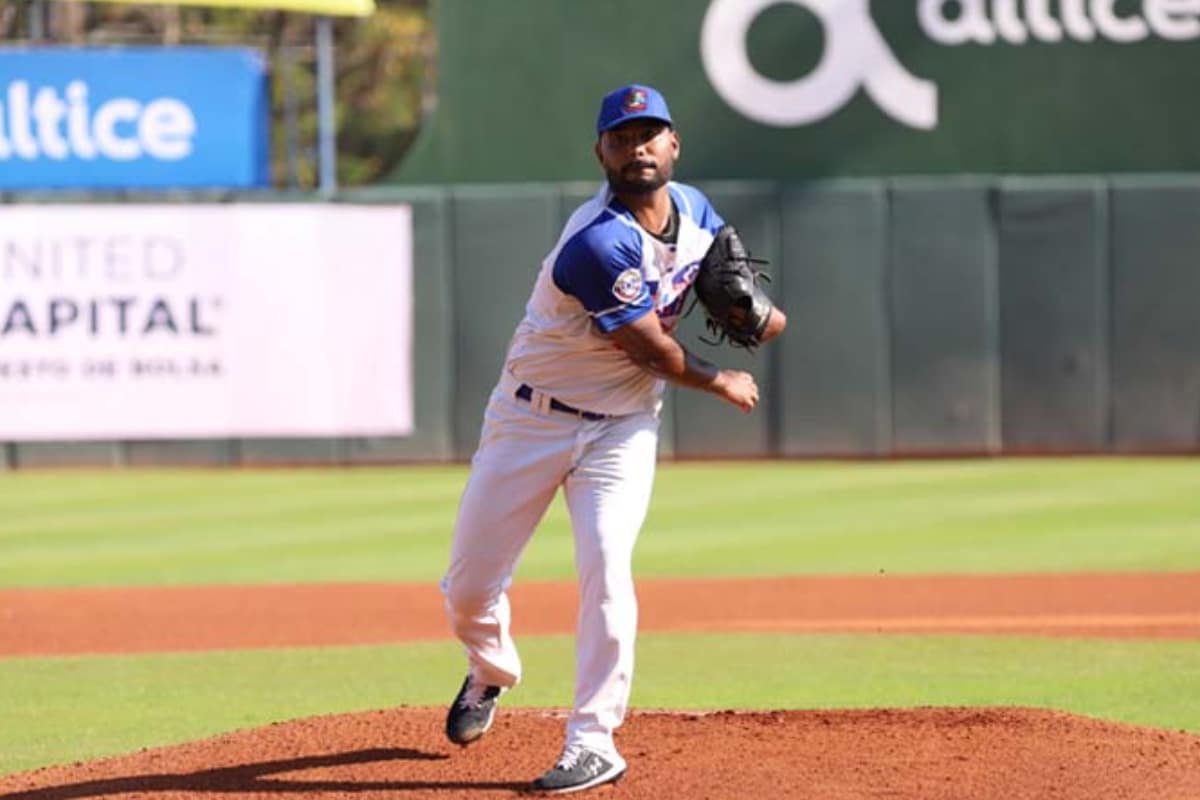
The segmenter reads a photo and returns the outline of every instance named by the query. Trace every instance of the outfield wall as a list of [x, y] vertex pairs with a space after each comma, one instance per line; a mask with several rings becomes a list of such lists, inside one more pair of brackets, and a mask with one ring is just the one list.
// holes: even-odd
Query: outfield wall
[[[772, 293], [789, 313], [790, 327], [780, 341], [755, 356], [699, 343], [703, 328], [698, 310], [680, 326], [685, 345], [720, 364], [753, 370], [765, 398], [755, 415], [741, 415], [700, 392], [671, 391], [665, 408], [662, 450], [666, 457], [861, 456], [1051, 452], [1195, 451], [1200, 437], [1200, 176], [1072, 178], [892, 178], [799, 183], [727, 182], [701, 184], [727, 219], [739, 226], [755, 253], [771, 260]], [[466, 459], [475, 445], [482, 409], [539, 265], [571, 209], [595, 189], [586, 183], [428, 187], [380, 187], [341, 195], [346, 203], [408, 203], [413, 211], [414, 435], [401, 438], [184, 440], [178, 441], [9, 442], [2, 449], [4, 466], [341, 463]]]
[[1200, 117], [1194, 97], [1195, 49], [1200, 40], [1200, 5], [1190, 0], [1068, 0], [1057, 3], [973, 0], [610, 0], [601, 2], [439, 0], [433, 7], [438, 38], [437, 108], [390, 179], [410, 184], [581, 180], [595, 174], [590, 147], [598, 102], [605, 93], [630, 82], [649, 82], [664, 93], [683, 139], [683, 163], [693, 178], [786, 180], [913, 175], [1193, 172], [1200, 168]]

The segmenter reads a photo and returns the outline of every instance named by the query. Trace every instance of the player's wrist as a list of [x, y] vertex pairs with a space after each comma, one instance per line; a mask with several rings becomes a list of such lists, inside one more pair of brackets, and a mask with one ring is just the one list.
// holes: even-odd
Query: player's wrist
[[716, 391], [715, 384], [722, 371], [714, 365], [696, 356], [683, 348], [684, 357], [685, 377], [684, 383], [711, 391]]
[[734, 370], [718, 369], [715, 372], [707, 388], [714, 393], [723, 396], [728, 395], [734, 376]]

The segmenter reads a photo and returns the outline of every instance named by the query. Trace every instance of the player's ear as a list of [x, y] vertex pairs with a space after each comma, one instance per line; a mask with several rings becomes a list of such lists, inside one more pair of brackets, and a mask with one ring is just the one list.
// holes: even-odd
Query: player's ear
[[601, 140], [599, 137], [594, 145], [594, 152], [598, 161], [603, 165], [603, 159], [601, 149]]
[[679, 157], [681, 148], [680, 138], [677, 130], [672, 127], [670, 131], [671, 136], [673, 153], [676, 159]]

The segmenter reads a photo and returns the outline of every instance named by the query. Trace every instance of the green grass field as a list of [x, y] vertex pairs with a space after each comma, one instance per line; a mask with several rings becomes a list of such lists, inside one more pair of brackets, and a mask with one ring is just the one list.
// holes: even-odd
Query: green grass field
[[[651, 512], [638, 547], [636, 566], [643, 577], [796, 574], [1183, 570], [1200, 569], [1200, 461], [1188, 459], [1081, 459], [1077, 460], [986, 460], [889, 463], [762, 463], [727, 465], [665, 464], [660, 468]], [[467, 474], [461, 466], [343, 470], [18, 472], [0, 477], [0, 586], [35, 586], [436, 580], [444, 567], [456, 504]], [[566, 510], [556, 502], [526, 555], [518, 575], [527, 579], [571, 579], [573, 571]]]
[[[1078, 459], [852, 463], [663, 464], [636, 560], [641, 576], [1200, 570], [1200, 462], [1189, 459]], [[456, 503], [466, 474], [460, 466], [343, 470], [23, 472], [0, 475], [0, 587], [357, 581], [436, 581], [443, 567]], [[1196, 643], [966, 636], [655, 635], [641, 637], [634, 707], [705, 708], [809, 708], [981, 704], [1051, 707], [1112, 719], [1200, 732], [1200, 647]], [[457, 687], [463, 665], [457, 644], [445, 642], [402, 646], [0, 660], [0, 774], [190, 739], [276, 720], [402, 704], [443, 704]], [[560, 706], [569, 702], [572, 657], [569, 637], [523, 638], [527, 680], [509, 703]], [[572, 576], [570, 536], [563, 507], [555, 505], [523, 561], [518, 578], [567, 579]]]

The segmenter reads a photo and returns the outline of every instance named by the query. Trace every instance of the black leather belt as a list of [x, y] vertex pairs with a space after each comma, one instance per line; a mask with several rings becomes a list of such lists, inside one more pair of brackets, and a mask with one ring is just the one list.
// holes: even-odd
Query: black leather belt
[[[575, 415], [589, 421], [594, 421], [606, 419], [609, 415], [593, 412], [581, 410], [552, 398], [549, 404], [551, 409], [557, 411]], [[526, 384], [522, 384], [515, 392], [515, 397], [522, 400], [531, 401], [533, 392], [533, 388]]]

